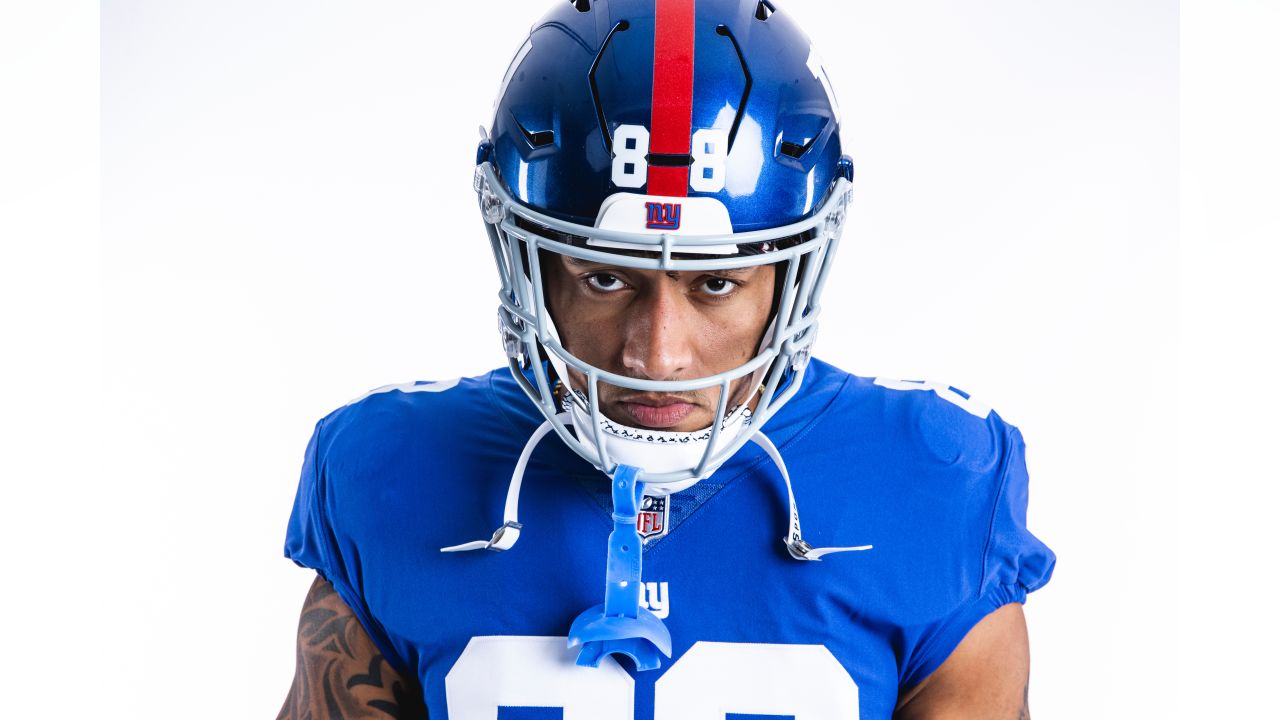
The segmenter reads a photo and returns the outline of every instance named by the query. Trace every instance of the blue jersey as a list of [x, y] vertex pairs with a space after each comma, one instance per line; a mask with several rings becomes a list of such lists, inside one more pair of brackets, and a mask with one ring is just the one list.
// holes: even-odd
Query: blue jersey
[[1028, 483], [1020, 432], [958, 391], [930, 384], [864, 379], [814, 360], [797, 395], [762, 428], [786, 460], [808, 541], [817, 546], [874, 545], [870, 551], [831, 554], [816, 562], [796, 561], [785, 550], [787, 494], [777, 469], [758, 446], [748, 444], [707, 480], [670, 497], [668, 515], [645, 522], [671, 525], [644, 547], [644, 602], [669, 628], [674, 648], [659, 670], [640, 671], [609, 656], [596, 668], [577, 666], [564, 638], [576, 615], [602, 601], [610, 520], [607, 479], [552, 435], [541, 441], [530, 459], [520, 500], [521, 541], [506, 552], [441, 553], [439, 548], [487, 536], [501, 521], [507, 488], [517, 457], [542, 419], [505, 369], [461, 381], [418, 383], [374, 392], [321, 419], [310, 442], [286, 541], [286, 556], [330, 580], [391, 664], [407, 677], [418, 677], [432, 720], [547, 718], [610, 720], [729, 720], [757, 717], [888, 719], [901, 692], [935, 671], [979, 619], [1048, 582], [1055, 557], [1025, 526]]

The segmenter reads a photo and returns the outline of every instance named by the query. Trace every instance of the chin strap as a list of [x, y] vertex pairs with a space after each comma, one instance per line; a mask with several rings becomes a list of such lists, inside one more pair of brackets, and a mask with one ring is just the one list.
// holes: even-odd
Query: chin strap
[[[527, 442], [518, 460], [509, 483], [504, 510], [504, 523], [496, 530], [488, 541], [479, 540], [442, 548], [440, 552], [458, 552], [485, 549], [500, 551], [510, 549], [518, 540], [522, 526], [518, 519], [519, 496], [525, 471], [530, 457], [538, 444], [553, 428], [552, 420], [546, 420], [536, 429]], [[562, 413], [555, 418], [565, 423], [569, 419], [569, 413]]]
[[872, 545], [845, 547], [814, 548], [802, 538], [799, 515], [788, 471], [778, 450], [769, 438], [757, 429], [750, 439], [762, 448], [778, 468], [786, 486], [789, 504], [789, 533], [783, 540], [789, 555], [798, 560], [818, 561], [823, 556], [831, 553], [851, 551], [860, 551], [872, 549]]
[[[503, 525], [497, 528], [489, 540], [479, 540], [442, 548], [440, 552], [460, 552], [483, 549], [502, 551], [512, 548], [519, 538], [522, 525], [518, 520], [519, 496], [527, 464], [536, 446], [553, 428], [552, 420], [545, 420], [532, 434], [521, 453], [509, 483], [504, 510]], [[778, 469], [786, 486], [789, 505], [789, 531], [783, 541], [790, 556], [798, 560], [817, 561], [825, 555], [838, 552], [872, 550], [872, 545], [844, 547], [814, 548], [802, 538], [799, 515], [788, 471], [780, 454], [773, 442], [758, 429], [750, 439], [763, 449]], [[571, 413], [562, 413], [555, 418], [563, 422], [572, 422]]]

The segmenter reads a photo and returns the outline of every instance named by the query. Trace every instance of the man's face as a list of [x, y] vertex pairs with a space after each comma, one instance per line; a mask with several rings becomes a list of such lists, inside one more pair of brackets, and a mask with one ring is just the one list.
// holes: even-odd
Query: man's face
[[[564, 346], [577, 357], [598, 368], [624, 376], [650, 380], [685, 380], [709, 376], [738, 367], [756, 355], [773, 303], [775, 274], [771, 264], [733, 270], [698, 272], [672, 272], [640, 270], [580, 260], [550, 253], [545, 263], [547, 302]], [[599, 407], [606, 417], [627, 426], [687, 433], [708, 427], [714, 419], [720, 392], [718, 388], [663, 394], [637, 391], [602, 383], [599, 388]], [[750, 400], [751, 375], [733, 381], [728, 408]], [[585, 376], [571, 369], [572, 387], [585, 391]]]

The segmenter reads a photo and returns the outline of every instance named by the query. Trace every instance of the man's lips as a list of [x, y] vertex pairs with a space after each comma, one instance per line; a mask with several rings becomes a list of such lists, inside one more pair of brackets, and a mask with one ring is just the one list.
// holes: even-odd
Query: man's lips
[[638, 426], [653, 429], [664, 429], [678, 425], [697, 409], [698, 405], [674, 398], [654, 399], [637, 398], [621, 402], [619, 404], [624, 413]]

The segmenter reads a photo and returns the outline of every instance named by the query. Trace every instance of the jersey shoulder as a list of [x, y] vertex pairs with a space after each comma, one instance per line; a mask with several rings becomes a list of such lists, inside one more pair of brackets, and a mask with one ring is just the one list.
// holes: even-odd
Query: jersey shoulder
[[934, 466], [942, 465], [979, 474], [998, 472], [1012, 444], [1022, 442], [1018, 430], [987, 405], [964, 391], [942, 382], [878, 377], [851, 376], [847, 386], [848, 408], [856, 417], [851, 419], [868, 432], [878, 434], [879, 446], [910, 463]]
[[[806, 515], [806, 529], [814, 527], [814, 544], [870, 544], [875, 547], [858, 572], [869, 585], [866, 595], [891, 599], [868, 612], [883, 614], [886, 624], [911, 629], [904, 677], [913, 684], [937, 667], [968, 630], [988, 612], [1008, 602], [1018, 602], [1048, 581], [1055, 563], [1055, 555], [1027, 529], [1028, 478], [1022, 434], [990, 408], [963, 391], [944, 383], [846, 375], [842, 389], [826, 418], [806, 438], [792, 475], [815, 480], [806, 489], [797, 484], [797, 498], [817, 510], [812, 523]], [[823, 527], [856, 528], [853, 540], [820, 537]]]
[[374, 476], [384, 481], [404, 475], [411, 467], [447, 467], [516, 441], [516, 428], [495, 398], [493, 384], [505, 370], [499, 369], [479, 376], [438, 381], [417, 381], [383, 386], [366, 392], [328, 414], [316, 425], [316, 462], [330, 474], [352, 482], [369, 481]]

